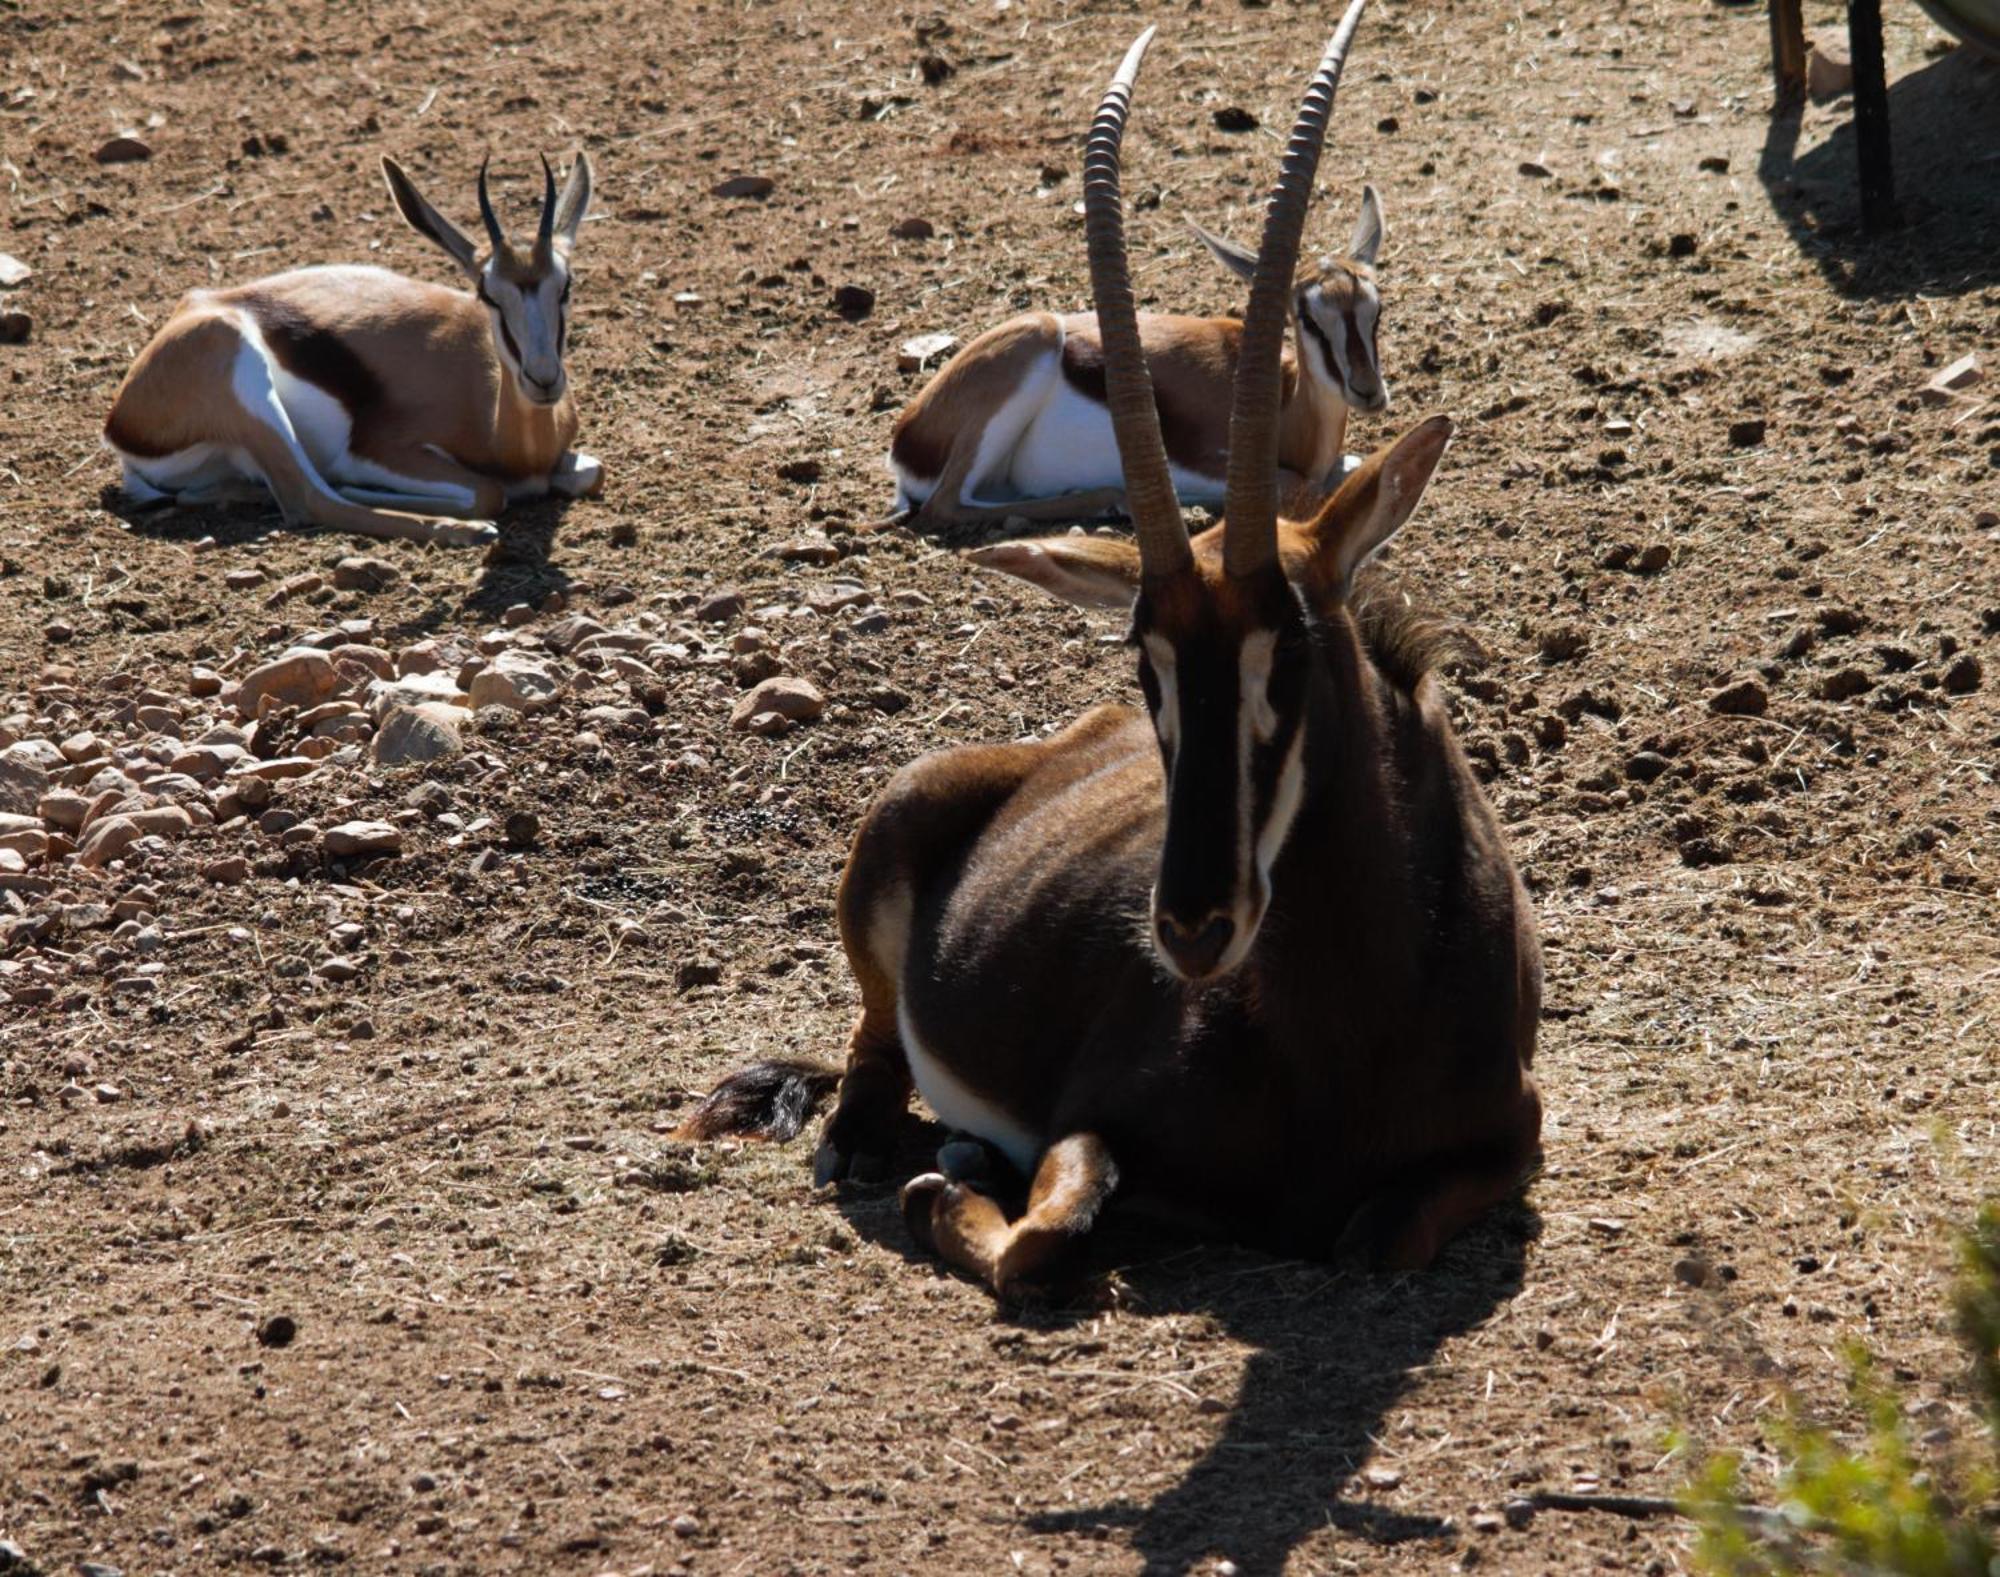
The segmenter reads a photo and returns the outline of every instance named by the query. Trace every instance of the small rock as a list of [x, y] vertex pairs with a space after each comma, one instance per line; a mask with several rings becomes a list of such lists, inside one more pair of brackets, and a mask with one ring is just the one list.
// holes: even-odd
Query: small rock
[[383, 721], [371, 744], [371, 758], [381, 766], [401, 766], [454, 758], [464, 751], [460, 729], [472, 717], [469, 709], [440, 702], [425, 702], [393, 709]]
[[753, 718], [765, 713], [776, 713], [789, 722], [807, 722], [818, 718], [825, 709], [825, 698], [821, 691], [807, 680], [789, 676], [777, 676], [764, 680], [737, 701], [731, 713], [731, 725], [740, 730], [750, 729]]
[[1747, 418], [1731, 422], [1728, 431], [1728, 438], [1731, 445], [1738, 448], [1759, 447], [1765, 440], [1768, 425], [1766, 420], [1761, 418]]
[[771, 177], [759, 175], [739, 175], [725, 179], [710, 188], [710, 195], [723, 198], [747, 198], [760, 199], [769, 195], [775, 187], [775, 181]]
[[951, 354], [959, 344], [956, 337], [947, 333], [933, 333], [915, 337], [904, 342], [899, 349], [897, 363], [899, 371], [910, 373], [919, 371]]
[[240, 716], [256, 718], [267, 697], [275, 704], [302, 709], [311, 707], [329, 698], [339, 686], [340, 678], [332, 660], [322, 649], [301, 646], [292, 648], [278, 658], [250, 670], [238, 687], [234, 703]]
[[153, 151], [149, 145], [134, 134], [126, 133], [112, 137], [98, 146], [93, 156], [99, 165], [111, 165], [145, 161], [151, 159]]
[[509, 847], [519, 849], [531, 847], [539, 840], [541, 826], [539, 815], [532, 810], [523, 808], [511, 811], [506, 815], [503, 825], [503, 838]]
[[298, 1327], [295, 1318], [285, 1314], [273, 1314], [259, 1321], [255, 1332], [258, 1343], [267, 1348], [282, 1348], [291, 1344], [296, 1338]]
[[402, 850], [402, 833], [395, 827], [385, 822], [351, 821], [326, 829], [321, 839], [322, 846], [327, 854], [335, 858], [369, 858], [398, 856]]
[[45, 625], [43, 633], [45, 640], [51, 644], [66, 644], [74, 638], [75, 632], [74, 626], [63, 620], [54, 620]]
[[1651, 783], [1668, 770], [1672, 764], [1668, 758], [1656, 752], [1642, 750], [1629, 758], [1625, 764], [1625, 776], [1641, 783]]
[[1498, 1533], [1505, 1524], [1501, 1515], [1490, 1511], [1475, 1512], [1469, 1520], [1474, 1531], [1489, 1535]]
[[558, 696], [559, 684], [553, 673], [539, 661], [526, 653], [510, 650], [502, 652], [472, 680], [469, 693], [473, 709], [497, 705], [520, 711], [534, 711], [553, 705]]
[[1848, 700], [1873, 688], [1874, 680], [1860, 667], [1850, 665], [1823, 677], [1814, 687], [1814, 692], [1819, 698], [1836, 703]]
[[1743, 679], [1724, 687], [1709, 696], [1707, 706], [1710, 712], [1719, 715], [1742, 716], [1762, 716], [1768, 710], [1769, 693], [1762, 683], [1754, 679]]
[[1731, 167], [1730, 158], [1726, 155], [1709, 155], [1700, 159], [1698, 167], [1703, 173], [1728, 173]]
[[936, 233], [935, 225], [925, 217], [911, 216], [898, 221], [891, 227], [890, 234], [895, 238], [909, 240], [925, 240], [933, 238]]
[[389, 715], [401, 707], [414, 707], [426, 704], [441, 704], [456, 709], [464, 709], [467, 697], [456, 677], [440, 672], [406, 672], [393, 681], [378, 680], [370, 683], [365, 693], [365, 704], [379, 725], [386, 725]]
[[1983, 666], [1975, 655], [1967, 654], [1960, 657], [1943, 675], [1942, 684], [1946, 692], [1955, 695], [1969, 694], [1979, 690], [1983, 681]]
[[27, 344], [33, 336], [33, 319], [28, 312], [17, 310], [0, 311], [0, 344]]
[[202, 866], [201, 873], [204, 880], [220, 885], [234, 885], [246, 880], [250, 872], [249, 862], [245, 857], [238, 855], [210, 861]]
[[1555, 174], [1549, 166], [1537, 160], [1526, 160], [1517, 165], [1518, 173], [1526, 177], [1537, 179], [1550, 179]]
[[1373, 1466], [1364, 1470], [1362, 1475], [1363, 1481], [1369, 1488], [1377, 1490], [1389, 1490], [1398, 1487], [1403, 1481], [1404, 1476], [1400, 1470], [1384, 1466]]
[[1641, 550], [1632, 567], [1641, 575], [1655, 575], [1667, 568], [1672, 559], [1672, 550], [1667, 544], [1652, 544]]
[[263, 584], [267, 577], [262, 569], [254, 566], [231, 569], [225, 572], [223, 577], [225, 586], [233, 590], [247, 590]]
[[0, 252], [0, 289], [14, 289], [33, 276], [33, 269], [13, 256]]
[[837, 314], [849, 322], [859, 322], [869, 317], [873, 312], [876, 300], [875, 292], [863, 286], [849, 283], [837, 287], [833, 293], [832, 304]]
[[[0, 754], [0, 812], [23, 815], [35, 814], [49, 791], [49, 768], [34, 759], [17, 745]], [[37, 743], [23, 740], [22, 744]]]
[[169, 837], [185, 833], [192, 827], [192, 819], [187, 811], [177, 806], [163, 806], [104, 817], [94, 824], [78, 849], [78, 865], [94, 870], [120, 857], [142, 837], [156, 836]]
[[1920, 396], [1927, 404], [1942, 405], [1952, 403], [1963, 391], [1979, 384], [1984, 376], [1976, 354], [1968, 353], [1938, 372], [1920, 391]]
[[396, 565], [380, 558], [365, 556], [349, 556], [339, 560], [333, 571], [333, 584], [337, 589], [373, 592], [385, 589], [399, 579], [400, 571]]
[[1528, 1528], [1534, 1520], [1536, 1509], [1534, 1501], [1521, 1497], [1515, 1497], [1506, 1501], [1503, 1506], [1503, 1515], [1509, 1527], [1518, 1531]]
[[1258, 117], [1247, 108], [1232, 105], [1217, 108], [1212, 113], [1212, 120], [1217, 129], [1230, 133], [1243, 133], [1255, 130], [1260, 123]]
[[1695, 1288], [1705, 1288], [1715, 1284], [1717, 1279], [1714, 1268], [1707, 1259], [1699, 1256], [1690, 1256], [1678, 1260], [1673, 1267], [1673, 1274], [1677, 1282]]
[[689, 1514], [683, 1513], [673, 1518], [670, 1526], [675, 1535], [682, 1538], [693, 1538], [701, 1532], [701, 1525], [698, 1519]]
[[190, 695], [196, 698], [207, 698], [219, 694], [224, 685], [221, 676], [210, 668], [197, 665], [190, 668], [188, 687]]
[[718, 984], [723, 974], [722, 965], [717, 961], [706, 957], [684, 961], [677, 970], [677, 986], [682, 991]]
[[809, 535], [782, 543], [766, 551], [765, 556], [788, 562], [802, 562], [823, 565], [839, 562], [841, 550], [822, 535]]
[[730, 588], [713, 592], [699, 604], [696, 611], [697, 618], [703, 623], [722, 623], [739, 616], [746, 606], [746, 599], [740, 591]]

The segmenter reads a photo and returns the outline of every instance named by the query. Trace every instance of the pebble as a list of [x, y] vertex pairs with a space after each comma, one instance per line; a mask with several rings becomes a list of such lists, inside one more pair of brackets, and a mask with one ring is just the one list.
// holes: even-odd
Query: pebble
[[255, 1330], [256, 1339], [260, 1345], [269, 1348], [281, 1348], [287, 1346], [296, 1338], [298, 1327], [296, 1320], [288, 1314], [274, 1314], [261, 1319]]
[[1834, 703], [1846, 701], [1873, 688], [1874, 680], [1861, 667], [1849, 665], [1823, 677], [1814, 686], [1815, 696]]
[[24, 745], [43, 743], [39, 741], [23, 741], [0, 754], [0, 812], [19, 814], [33, 814], [49, 791], [49, 768], [24, 754], [17, 755]]
[[740, 591], [733, 589], [724, 589], [711, 594], [698, 605], [696, 615], [701, 622], [710, 623], [726, 622], [740, 615], [746, 606], [746, 599]]
[[192, 825], [188, 811], [176, 806], [165, 806], [105, 817], [94, 825], [78, 850], [78, 863], [86, 868], [98, 868], [120, 857], [142, 837], [174, 835], [188, 831]]
[[670, 1524], [671, 1529], [679, 1538], [690, 1538], [697, 1536], [701, 1530], [701, 1525], [698, 1519], [689, 1514], [683, 1513], [675, 1517]]
[[1742, 679], [1711, 694], [1707, 701], [1707, 708], [1712, 714], [1740, 716], [1761, 716], [1768, 710], [1769, 694], [1764, 685], [1755, 679]]
[[394, 680], [378, 680], [367, 686], [365, 704], [379, 724], [386, 724], [389, 714], [399, 708], [439, 703], [458, 709], [465, 709], [467, 697], [454, 677], [439, 671], [406, 672]]
[[409, 765], [453, 758], [461, 754], [464, 748], [460, 730], [471, 715], [466, 708], [439, 702], [427, 702], [412, 706], [400, 706], [389, 712], [374, 738], [370, 753], [377, 764], [385, 766]]
[[339, 560], [333, 569], [333, 585], [338, 589], [371, 592], [385, 589], [400, 579], [400, 571], [395, 565], [383, 559], [370, 556], [348, 556]]
[[361, 971], [358, 963], [351, 958], [341, 955], [333, 955], [322, 960], [314, 972], [323, 979], [337, 983], [344, 983], [355, 979]]
[[304, 753], [273, 759], [239, 767], [232, 775], [231, 784], [241, 794], [248, 783], [261, 782], [268, 788], [269, 783], [289, 780], [310, 774], [319, 765], [316, 760]]
[[819, 717], [825, 708], [825, 698], [821, 691], [809, 681], [791, 676], [777, 676], [763, 680], [736, 702], [731, 715], [731, 725], [740, 730], [755, 729], [755, 719], [766, 714], [776, 714], [788, 723], [811, 721]]
[[1978, 690], [1983, 682], [1983, 666], [1976, 656], [1967, 654], [1960, 657], [1943, 675], [1942, 684], [1946, 692], [1955, 695], [1969, 694]]
[[916, 337], [904, 342], [899, 349], [897, 364], [900, 371], [911, 373], [919, 371], [947, 356], [957, 348], [958, 340], [948, 333], [933, 333]]
[[221, 885], [233, 885], [246, 880], [250, 871], [249, 861], [244, 856], [236, 855], [210, 861], [202, 866], [201, 873], [204, 880]]
[[130, 132], [115, 135], [99, 145], [92, 156], [99, 165], [110, 165], [145, 161], [151, 159], [153, 150], [147, 143]]
[[402, 851], [402, 833], [389, 823], [374, 821], [350, 821], [327, 829], [322, 836], [322, 845], [326, 853], [335, 858], [369, 858], [398, 856]]
[[555, 703], [560, 687], [554, 675], [546, 666], [527, 654], [510, 650], [501, 652], [488, 667], [473, 678], [469, 691], [471, 704], [476, 710], [493, 704], [521, 711], [539, 710]]
[[1731, 422], [1728, 431], [1728, 438], [1731, 445], [1738, 448], [1747, 448], [1759, 446], [1765, 441], [1768, 427], [1767, 420], [1760, 418], [1747, 418]]
[[235, 708], [245, 718], [257, 718], [267, 698], [274, 704], [304, 709], [326, 700], [339, 686], [339, 676], [328, 653], [312, 647], [292, 647], [278, 658], [252, 669], [244, 678], [236, 691]]
[[503, 825], [503, 837], [508, 846], [517, 849], [530, 847], [538, 841], [541, 828], [540, 818], [536, 812], [528, 809], [515, 809], [506, 815]]

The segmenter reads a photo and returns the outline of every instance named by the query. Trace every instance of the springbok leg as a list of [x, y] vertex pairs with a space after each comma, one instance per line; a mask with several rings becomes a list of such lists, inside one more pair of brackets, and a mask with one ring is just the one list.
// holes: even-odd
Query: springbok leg
[[933, 1172], [912, 1179], [901, 1195], [905, 1219], [915, 1237], [949, 1263], [989, 1284], [1002, 1297], [1048, 1280], [1059, 1271], [1064, 1258], [1088, 1235], [1117, 1185], [1117, 1171], [1107, 1146], [1097, 1134], [1077, 1133], [1061, 1139], [1044, 1153], [1037, 1167], [1024, 1214], [1010, 1224], [998, 1204], [986, 1195]]

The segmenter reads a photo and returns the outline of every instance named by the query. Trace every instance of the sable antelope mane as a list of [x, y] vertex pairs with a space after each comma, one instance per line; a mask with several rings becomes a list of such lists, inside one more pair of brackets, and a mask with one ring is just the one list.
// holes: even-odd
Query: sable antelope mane
[[[1102, 706], [1046, 740], [933, 753], [900, 772], [866, 813], [842, 878], [838, 918], [863, 1003], [814, 1165], [817, 1182], [882, 1175], [913, 1086], [954, 1136], [903, 1191], [904, 1218], [917, 1241], [1004, 1293], [1048, 1279], [1116, 1196], [1143, 1197], [1217, 1231], [1284, 1251], [1414, 1269], [1471, 1218], [1515, 1188], [1537, 1153], [1541, 1107], [1530, 1072], [1542, 981], [1532, 910], [1427, 668], [1432, 638], [1369, 586], [1368, 562], [1416, 510], [1450, 440], [1450, 422], [1433, 416], [1372, 455], [1333, 489], [1300, 489], [1282, 513], [1277, 465], [1282, 340], [1306, 209], [1342, 65], [1366, 0], [1352, 0], [1308, 87], [1265, 214], [1232, 383], [1226, 505], [1223, 522], [1191, 540], [1181, 517], [1125, 254], [1118, 151], [1150, 29], [1128, 51], [1096, 114], [1085, 156], [1086, 233], [1105, 387], [1134, 539], [1063, 536], [995, 544], [969, 556], [1078, 603], [1127, 608], [1144, 708]], [[810, 1063], [763, 1063], [723, 1081], [682, 1130], [790, 1136], [835, 1075]]]
[[385, 181], [403, 219], [450, 257], [472, 286], [472, 295], [432, 285], [378, 267], [327, 265], [301, 268], [226, 289], [191, 291], [136, 359], [106, 420], [105, 439], [122, 461], [124, 491], [139, 503], [171, 499], [184, 505], [273, 496], [287, 518], [365, 534], [457, 545], [489, 541], [498, 533], [491, 521], [511, 500], [546, 495], [585, 496], [602, 486], [603, 466], [570, 448], [578, 423], [566, 368], [574, 245], [591, 197], [591, 166], [579, 151], [560, 190], [546, 158], [539, 220], [531, 243], [515, 244], [497, 218], [483, 163], [476, 188], [486, 242], [480, 247], [428, 202], [396, 160], [382, 158]]

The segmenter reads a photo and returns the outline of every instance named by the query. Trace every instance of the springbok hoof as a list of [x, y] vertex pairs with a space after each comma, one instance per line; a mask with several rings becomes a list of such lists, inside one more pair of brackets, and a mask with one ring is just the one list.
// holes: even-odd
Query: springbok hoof
[[472, 521], [449, 519], [431, 521], [431, 540], [436, 545], [450, 547], [479, 547], [488, 546], [497, 541], [500, 533], [497, 525], [489, 521]]
[[602, 463], [594, 457], [581, 452], [572, 452], [561, 466], [550, 474], [549, 489], [562, 497], [573, 499], [596, 496], [602, 489], [605, 473]]
[[912, 1237], [926, 1253], [937, 1253], [934, 1226], [935, 1213], [940, 1204], [949, 1198], [957, 1185], [940, 1173], [932, 1172], [915, 1176], [903, 1188], [900, 1201], [905, 1224]]
[[955, 1134], [940, 1147], [936, 1156], [936, 1169], [954, 1182], [975, 1184], [997, 1182], [1001, 1175], [998, 1156], [994, 1149], [978, 1138], [965, 1134]]

